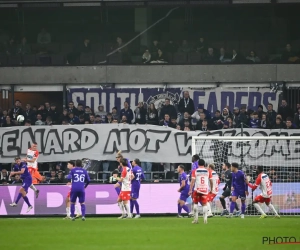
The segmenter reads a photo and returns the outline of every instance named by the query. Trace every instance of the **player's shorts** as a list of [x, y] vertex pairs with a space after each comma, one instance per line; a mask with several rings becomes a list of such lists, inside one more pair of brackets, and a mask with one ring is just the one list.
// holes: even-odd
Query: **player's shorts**
[[189, 197], [188, 193], [185, 192], [180, 194], [179, 200], [181, 200], [185, 202], [186, 202], [187, 198]]
[[72, 203], [76, 203], [77, 197], [79, 201], [79, 203], [84, 203], [85, 201], [85, 191], [71, 191], [70, 196], [70, 200]]
[[70, 190], [67, 195], [67, 198], [70, 198], [71, 192]]
[[207, 202], [212, 202], [216, 196], [217, 195], [213, 193], [209, 193], [207, 196]]
[[24, 181], [23, 179], [22, 188], [26, 191], [24, 192], [28, 193], [28, 189], [31, 185], [32, 183], [32, 179], [25, 179]]
[[198, 204], [200, 202], [202, 205], [207, 203], [207, 194], [203, 194], [199, 193], [196, 191], [194, 191], [192, 196], [193, 200], [193, 203]]
[[131, 192], [130, 196], [131, 194], [131, 198], [136, 199], [140, 198], [139, 197], [140, 186], [132, 186], [131, 189], [132, 187]]
[[28, 168], [30, 175], [31, 173], [32, 178], [32, 182], [33, 184], [37, 184], [41, 182], [42, 180], [42, 176], [40, 174], [37, 169], [31, 167], [29, 168]]
[[119, 195], [119, 199], [123, 200], [121, 201], [126, 201], [130, 200], [130, 195], [131, 191], [121, 191]]
[[234, 196], [240, 198], [242, 200], [246, 200], [246, 197], [245, 190], [235, 190], [231, 192], [231, 196]]
[[271, 201], [271, 196], [270, 198], [266, 198], [261, 195], [259, 195], [255, 197], [254, 201], [261, 203], [270, 203]]
[[226, 198], [227, 197], [231, 196], [231, 190], [227, 188], [228, 189], [224, 189], [226, 190], [222, 193], [222, 196]]

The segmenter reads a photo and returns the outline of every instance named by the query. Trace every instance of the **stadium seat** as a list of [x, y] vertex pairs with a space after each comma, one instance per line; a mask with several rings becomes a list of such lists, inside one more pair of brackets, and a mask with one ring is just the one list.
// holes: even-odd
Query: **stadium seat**
[[62, 55], [51, 55], [51, 64], [54, 65], [63, 65], [65, 63], [64, 58], [64, 56]]
[[54, 54], [58, 54], [60, 51], [60, 44], [56, 43], [52, 43], [47, 45], [47, 50], [50, 52], [48, 53]]
[[187, 61], [187, 55], [188, 54], [184, 53], [176, 52], [178, 53], [174, 53], [173, 56], [173, 63], [176, 64], [185, 64]]
[[100, 43], [92, 43], [91, 46], [91, 51], [95, 53], [99, 52], [103, 52], [103, 45]]
[[73, 50], [73, 45], [71, 44], [61, 44], [61, 54], [64, 54], [65, 55], [72, 52]]
[[93, 64], [93, 54], [89, 53], [81, 53], [80, 58], [80, 65], [89, 65]]
[[5, 54], [0, 54], [0, 66], [6, 66], [7, 64], [7, 55]]
[[108, 63], [111, 64], [122, 64], [122, 54], [120, 53], [115, 53], [111, 55], [108, 57]]
[[98, 53], [94, 54], [94, 64], [106, 63], [107, 57], [106, 59], [106, 54], [102, 53]]
[[8, 64], [11, 66], [15, 66], [22, 65], [21, 58], [21, 56], [19, 55], [10, 55], [8, 58]]
[[23, 64], [27, 66], [31, 66], [36, 64], [36, 55], [24, 55], [23, 58]]
[[196, 64], [201, 62], [201, 56], [200, 54], [195, 52], [192, 52], [188, 54], [188, 62], [191, 64]]
[[141, 64], [142, 62], [142, 57], [140, 56], [132, 56], [131, 58], [132, 64]]

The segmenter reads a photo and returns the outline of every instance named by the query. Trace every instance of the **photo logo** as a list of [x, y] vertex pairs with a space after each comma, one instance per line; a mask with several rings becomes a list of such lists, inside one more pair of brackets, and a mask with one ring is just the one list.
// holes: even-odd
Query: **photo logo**
[[158, 111], [160, 111], [160, 110], [165, 103], [165, 99], [168, 98], [170, 99], [170, 104], [176, 106], [177, 106], [180, 100], [180, 95], [177, 93], [172, 93], [167, 91], [166, 93], [159, 94], [154, 96], [150, 96], [146, 102], [148, 106], [152, 103], [154, 103], [155, 106]]
[[277, 237], [262, 237], [262, 244], [267, 245], [271, 245], [288, 244], [300, 244], [300, 237], [290, 236], [279, 236]]

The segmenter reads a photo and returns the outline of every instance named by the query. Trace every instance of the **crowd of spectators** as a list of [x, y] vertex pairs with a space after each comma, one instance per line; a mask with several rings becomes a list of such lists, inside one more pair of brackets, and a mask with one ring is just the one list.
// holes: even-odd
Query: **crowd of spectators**
[[[48, 125], [105, 124], [109, 123], [134, 124], [147, 124], [170, 127], [174, 129], [185, 131], [209, 131], [223, 129], [240, 128], [242, 123], [244, 128], [277, 129], [293, 129], [300, 128], [300, 103], [295, 107], [289, 107], [285, 99], [282, 100], [277, 112], [274, 111], [272, 104], [268, 104], [266, 111], [260, 104], [256, 110], [247, 110], [246, 106], [231, 108], [227, 106], [220, 111], [218, 109], [213, 115], [200, 104], [195, 110], [194, 100], [190, 98], [188, 91], [185, 91], [177, 106], [172, 105], [167, 97], [163, 106], [158, 110], [152, 102], [149, 107], [143, 102], [139, 102], [137, 106], [133, 109], [130, 108], [128, 102], [124, 102], [124, 106], [120, 111], [116, 106], [109, 113], [104, 109], [104, 105], [99, 105], [97, 110], [93, 111], [90, 107], [79, 104], [75, 107], [73, 102], [68, 102], [68, 108], [61, 113], [57, 111], [55, 104], [46, 102], [38, 107], [32, 106], [27, 102], [24, 109], [20, 100], [16, 100], [14, 107], [8, 110], [1, 110], [0, 121], [1, 127], [10, 127], [18, 125], [33, 126]], [[150, 177], [156, 179], [165, 178], [170, 179], [174, 178], [174, 171], [176, 168], [176, 164], [166, 163], [158, 163], [142, 162], [142, 167], [146, 173], [146, 178], [150, 179]], [[64, 182], [63, 175], [64, 174], [62, 165], [58, 164], [54, 167], [46, 164], [44, 179], [44, 183], [60, 183]], [[276, 181], [291, 180], [300, 177], [298, 172], [294, 177], [287, 174], [278, 177], [274, 168], [271, 173], [272, 180]], [[102, 161], [99, 168], [101, 171], [108, 172], [116, 168], [114, 162]], [[5, 169], [1, 173], [1, 179], [2, 184], [18, 181], [18, 177], [15, 179], [9, 179]], [[17, 117], [22, 114], [26, 120], [21, 124], [17, 122]], [[95, 179], [102, 179], [107, 180], [108, 174], [101, 174], [100, 178], [96, 175]], [[150, 175], [153, 171], [169, 173], [169, 176], [162, 174]]]
[[[123, 41], [122, 37], [116, 37], [116, 40], [109, 43], [103, 43], [93, 42], [88, 36], [84, 37], [81, 41], [74, 44], [66, 43], [54, 43], [51, 38], [51, 34], [43, 27], [37, 35], [36, 42], [29, 44], [25, 35], [21, 36], [18, 40], [14, 36], [10, 36], [5, 33], [1, 34], [0, 45], [0, 65], [79, 65], [88, 65], [105, 63], [114, 64], [158, 64], [162, 63], [181, 64], [226, 64], [230, 63], [234, 64], [263, 63], [300, 63], [300, 52], [289, 43], [286, 44], [284, 48], [279, 49], [277, 53], [268, 55], [264, 53], [264, 48], [269, 46], [265, 43], [263, 49], [253, 45], [254, 43], [247, 45], [248, 50], [240, 49], [239, 42], [228, 45], [226, 42], [210, 43], [202, 35], [195, 41], [189, 41], [185, 38], [176, 40], [161, 41], [154, 39], [149, 46], [141, 46], [133, 49]], [[256, 49], [259, 51], [257, 54]]]
[[[170, 99], [166, 98], [163, 106], [158, 110], [153, 103], [148, 106], [143, 102], [139, 102], [137, 106], [133, 109], [130, 108], [128, 102], [124, 102], [124, 105], [122, 109], [115, 107], [109, 112], [104, 109], [104, 105], [100, 104], [95, 111], [90, 108], [79, 103], [76, 108], [71, 100], [68, 104], [68, 108], [64, 109], [62, 113], [58, 112], [55, 104], [47, 102], [37, 107], [27, 103], [24, 109], [20, 100], [16, 100], [14, 107], [8, 110], [0, 110], [0, 127], [9, 127], [17, 125], [23, 125], [27, 126], [36, 125], [65, 125], [88, 124], [122, 123], [125, 124], [147, 124], [165, 126], [184, 131], [209, 131], [221, 129], [241, 128], [241, 123], [246, 128], [277, 129], [293, 129], [300, 128], [300, 103], [295, 107], [289, 107], [285, 99], [282, 100], [277, 112], [275, 112], [271, 103], [269, 103], [266, 111], [262, 105], [258, 105], [257, 110], [250, 110], [245, 106], [231, 108], [227, 105], [221, 110], [216, 110], [214, 114], [204, 108], [203, 104], [199, 104], [196, 109], [193, 101], [190, 97], [188, 91], [185, 91], [183, 97], [177, 106], [171, 104]], [[17, 122], [17, 117], [22, 114], [25, 119], [21, 124]]]

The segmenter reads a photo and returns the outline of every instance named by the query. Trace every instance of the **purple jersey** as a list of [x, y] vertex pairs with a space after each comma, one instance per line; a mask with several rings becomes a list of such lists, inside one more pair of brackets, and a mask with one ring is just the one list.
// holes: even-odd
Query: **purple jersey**
[[82, 167], [74, 167], [70, 172], [67, 178], [72, 182], [71, 190], [74, 191], [84, 191], [90, 182], [90, 178], [86, 170], [81, 168]]
[[21, 171], [21, 167], [22, 163], [20, 165], [16, 163], [13, 165], [13, 171], [16, 172]]
[[133, 185], [140, 185], [140, 183], [141, 179], [145, 179], [143, 171], [141, 167], [140, 166], [137, 166], [133, 167], [132, 171], [134, 176], [134, 180], [133, 178], [131, 182], [132, 184]]
[[191, 173], [195, 168], [196, 170], [198, 167], [198, 161], [196, 161], [192, 163]]
[[22, 169], [25, 169], [23, 174], [20, 175], [22, 176], [20, 176], [22, 180], [27, 180], [32, 179], [32, 178], [28, 170], [27, 163], [25, 162], [21, 162], [19, 166], [21, 172]]
[[238, 170], [236, 173], [232, 172], [232, 186], [236, 191], [240, 191], [244, 192], [244, 191], [248, 190], [248, 187], [246, 183], [246, 177], [242, 170]]
[[186, 173], [184, 171], [181, 175], [180, 173], [179, 179], [180, 185], [181, 186], [183, 181], [185, 181], [185, 185], [183, 189], [182, 188], [181, 193], [188, 193], [189, 191], [189, 187], [190, 189], [188, 178]]

